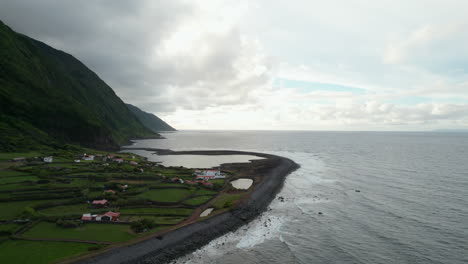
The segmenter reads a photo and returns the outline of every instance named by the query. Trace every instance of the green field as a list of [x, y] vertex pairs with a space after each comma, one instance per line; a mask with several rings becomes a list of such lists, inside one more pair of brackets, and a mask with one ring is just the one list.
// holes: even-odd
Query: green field
[[42, 155], [38, 152], [27, 152], [25, 153], [0, 153], [0, 161], [8, 161], [14, 158], [22, 157], [24, 158], [28, 158], [41, 156]]
[[203, 196], [199, 196], [188, 199], [182, 202], [189, 205], [200, 205], [205, 203], [213, 197], [214, 196], [210, 196], [207, 195]]
[[101, 213], [114, 210], [113, 208], [93, 209], [89, 208], [89, 205], [86, 203], [82, 203], [84, 204], [79, 204], [67, 205], [51, 207], [40, 210], [38, 212], [43, 215], [48, 216], [58, 216], [77, 215], [81, 215], [85, 213]]
[[201, 188], [197, 190], [196, 191], [194, 194], [195, 195], [214, 195], [218, 193], [215, 191]]
[[12, 177], [0, 177], [0, 184], [5, 184], [18, 183], [26, 181], [36, 181], [40, 179], [36, 176], [14, 176]]
[[143, 215], [147, 214], [156, 215], [184, 215], [188, 216], [192, 214], [193, 210], [194, 209], [184, 208], [121, 208], [120, 211], [123, 214], [130, 214]]
[[218, 209], [226, 208], [226, 206], [230, 207], [233, 205], [229, 205], [230, 203], [232, 204], [235, 200], [240, 199], [243, 195], [244, 197], [245, 193], [232, 194], [224, 193], [219, 196], [213, 201], [213, 207], [217, 208]]
[[14, 219], [21, 214], [26, 207], [32, 207], [39, 204], [54, 201], [61, 201], [59, 200], [38, 200], [36, 201], [30, 201], [8, 202], [1, 202], [0, 205], [0, 220], [9, 220]]
[[11, 223], [9, 224], [0, 224], [0, 231], [12, 232], [12, 233], [19, 229], [22, 225], [20, 224]]
[[9, 240], [2, 243], [0, 247], [0, 263], [28, 264], [32, 263], [37, 264], [44, 264], [58, 261], [62, 259], [88, 252], [90, 247], [96, 247], [96, 245], [83, 243], [59, 242], [30, 241], [18, 240]]
[[175, 216], [171, 217], [165, 216], [167, 217], [158, 216], [138, 215], [134, 215], [128, 216], [124, 215], [120, 218], [125, 221], [137, 221], [143, 219], [149, 219], [153, 220], [156, 225], [160, 224], [165, 225], [171, 225], [176, 224], [186, 219], [185, 217], [177, 217]]
[[155, 190], [150, 190], [141, 194], [137, 195], [139, 197], [159, 202], [178, 202], [191, 195], [191, 191], [184, 189], [153, 189]]
[[77, 228], [66, 228], [58, 227], [56, 224], [47, 222], [41, 222], [23, 234], [24, 237], [29, 238], [43, 238], [66, 239], [88, 240], [108, 242], [122, 242], [136, 237], [137, 236], [131, 233], [129, 225], [113, 224], [98, 224], [94, 223], [84, 224]]

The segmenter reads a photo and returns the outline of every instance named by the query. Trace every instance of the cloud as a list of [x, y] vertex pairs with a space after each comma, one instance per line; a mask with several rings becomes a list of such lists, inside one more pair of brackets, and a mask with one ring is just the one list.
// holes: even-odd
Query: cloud
[[[147, 0], [134, 1], [114, 0], [99, 0], [86, 3], [68, 0], [0, 0], [0, 17], [12, 28], [74, 55], [95, 71], [126, 101], [161, 116], [178, 128], [255, 129], [416, 130], [449, 127], [463, 127], [467, 125], [468, 85], [468, 35], [465, 29], [468, 22], [465, 12], [468, 4], [456, 0], [372, 1], [361, 0], [299, 1], [293, 5], [284, 1], [184, 0], [161, 1]], [[423, 6], [424, 12], [414, 13]], [[281, 86], [274, 80], [284, 80]]]
[[[155, 112], [173, 111], [177, 108], [197, 109], [224, 104], [240, 104], [251, 99], [249, 95], [251, 91], [263, 86], [269, 81], [268, 74], [269, 67], [256, 40], [245, 38], [235, 24], [241, 13], [231, 13], [232, 8], [214, 9], [193, 2], [180, 0], [168, 1], [124, 1], [102, 0], [89, 3], [67, 0], [28, 1], [24, 0], [1, 0], [0, 15], [13, 29], [36, 38], [76, 56], [109, 83], [124, 100], [142, 106], [145, 110]], [[211, 3], [216, 7], [222, 6]]]

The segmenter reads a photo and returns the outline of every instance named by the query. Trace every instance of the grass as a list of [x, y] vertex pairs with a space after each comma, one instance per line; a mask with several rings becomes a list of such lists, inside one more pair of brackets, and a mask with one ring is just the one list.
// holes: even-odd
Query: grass
[[212, 190], [204, 189], [200, 188], [202, 189], [195, 190], [197, 191], [193, 194], [196, 195], [213, 195], [217, 194], [217, 192]]
[[12, 232], [12, 233], [17, 230], [23, 225], [20, 224], [11, 223], [9, 224], [1, 224], [0, 227], [0, 231], [5, 231]]
[[23, 153], [0, 153], [0, 161], [6, 161], [10, 160], [14, 158], [21, 157], [28, 158], [35, 157], [39, 157], [42, 155], [38, 152], [27, 152]]
[[194, 209], [182, 208], [124, 208], [119, 211], [123, 214], [134, 214], [138, 215], [138, 214], [142, 215], [146, 214], [159, 215], [183, 215], [188, 216], [192, 214], [193, 210]]
[[79, 255], [88, 252], [91, 247], [96, 247], [96, 245], [88, 244], [84, 243], [56, 242], [32, 241], [15, 240], [9, 240], [2, 243], [0, 249], [0, 263], [4, 263], [27, 264], [31, 263], [40, 264], [44, 264], [54, 262], [73, 256]]
[[45, 203], [53, 201], [61, 201], [59, 200], [38, 200], [36, 201], [28, 201], [6, 202], [1, 202], [0, 205], [0, 220], [9, 220], [14, 219], [22, 213], [25, 207], [31, 207], [35, 206], [39, 204]]
[[232, 207], [232, 205], [234, 201], [239, 199], [243, 196], [247, 194], [246, 193], [242, 193], [234, 194], [223, 193], [214, 200], [212, 205], [217, 209]]
[[112, 208], [98, 209], [90, 209], [88, 204], [84, 203], [82, 204], [77, 204], [69, 205], [57, 206], [48, 208], [41, 210], [39, 210], [39, 213], [46, 216], [58, 216], [77, 215], [81, 215], [84, 213], [96, 213], [101, 212], [112, 211]]
[[0, 177], [11, 177], [22, 176], [26, 176], [30, 174], [21, 171], [7, 170], [0, 170]]
[[0, 184], [21, 183], [19, 182], [28, 181], [36, 181], [40, 179], [36, 176], [14, 176], [12, 177], [4, 177], [0, 178]]
[[120, 218], [125, 221], [137, 221], [143, 219], [150, 219], [154, 221], [156, 225], [171, 225], [176, 224], [186, 219], [185, 217], [167, 217], [155, 216], [139, 215], [125, 216], [125, 215]]
[[200, 205], [205, 203], [213, 197], [214, 196], [210, 196], [206, 195], [204, 196], [200, 196], [191, 198], [184, 201], [183, 203], [190, 205]]
[[178, 202], [189, 196], [192, 193], [188, 190], [184, 189], [157, 189], [155, 190], [151, 190], [138, 195], [138, 197], [140, 197], [148, 199], [153, 201], [164, 202]]
[[122, 242], [136, 237], [136, 235], [130, 233], [130, 225], [112, 224], [99, 224], [89, 223], [76, 228], [66, 228], [58, 227], [55, 223], [41, 222], [23, 234], [26, 238], [44, 238], [67, 239], [71, 239], [88, 240], [108, 242]]

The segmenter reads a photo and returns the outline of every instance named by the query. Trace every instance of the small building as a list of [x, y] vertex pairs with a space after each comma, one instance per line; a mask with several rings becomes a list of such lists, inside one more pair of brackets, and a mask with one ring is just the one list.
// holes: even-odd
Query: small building
[[51, 156], [47, 156], [49, 157], [44, 157], [43, 160], [44, 162], [48, 162], [49, 163], [53, 162], [53, 157]]
[[101, 200], [93, 200], [92, 205], [98, 207], [104, 207], [108, 205], [108, 201], [105, 199]]
[[95, 220], [96, 215], [92, 215], [89, 213], [85, 213], [87, 214], [83, 214], [81, 218], [82, 221], [90, 221]]
[[138, 163], [134, 161], [133, 161], [128, 162], [132, 165], [138, 165]]
[[170, 180], [173, 182], [178, 182], [183, 184], [184, 183], [183, 179], [182, 179], [178, 177], [175, 177]]
[[186, 181], [185, 182], [190, 185], [194, 185], [198, 183], [193, 181], [188, 180]]
[[120, 213], [113, 212], [109, 211], [101, 215], [96, 216], [96, 221], [117, 221], [119, 219], [120, 215]]
[[16, 157], [18, 158], [14, 158], [10, 161], [15, 162], [25, 162], [26, 160], [26, 158], [22, 157]]
[[115, 194], [116, 192], [116, 191], [109, 189], [110, 190], [105, 190], [104, 193], [107, 194]]
[[123, 159], [119, 158], [116, 158], [114, 159], [111, 160], [118, 163], [122, 163], [125, 161]]
[[75, 163], [80, 163], [81, 160], [77, 159], [79, 160], [74, 160]]
[[86, 155], [86, 154], [81, 158], [84, 160], [89, 161], [93, 161], [95, 157], [94, 155]]
[[212, 179], [216, 179], [225, 178], [226, 176], [220, 170], [212, 169], [210, 170], [197, 170], [194, 172], [194, 176], [198, 179], [208, 180]]

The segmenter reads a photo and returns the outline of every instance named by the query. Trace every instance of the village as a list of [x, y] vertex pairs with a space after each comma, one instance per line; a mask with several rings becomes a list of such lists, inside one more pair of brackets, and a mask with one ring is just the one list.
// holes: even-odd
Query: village
[[55, 153], [33, 153], [0, 154], [0, 241], [12, 240], [25, 245], [37, 240], [47, 244], [51, 241], [67, 241], [71, 247], [75, 242], [95, 250], [173, 228], [190, 221], [207, 218], [233, 208], [239, 200], [248, 193], [247, 189], [233, 187], [238, 179], [235, 171], [226, 171], [221, 168], [209, 168], [191, 169], [180, 167], [166, 167], [158, 163], [150, 162], [145, 158], [131, 153], [75, 153], [71, 152]]

